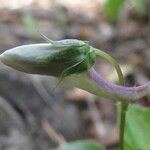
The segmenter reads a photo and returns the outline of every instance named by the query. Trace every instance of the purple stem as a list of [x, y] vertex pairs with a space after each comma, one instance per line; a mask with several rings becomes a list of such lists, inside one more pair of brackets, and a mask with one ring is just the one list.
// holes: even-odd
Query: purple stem
[[94, 80], [97, 84], [106, 90], [111, 93], [115, 93], [121, 95], [127, 95], [129, 96], [133, 94], [133, 95], [135, 94], [139, 94], [148, 90], [149, 92], [150, 90], [150, 82], [147, 83], [143, 85], [135, 87], [125, 87], [114, 84], [109, 81], [102, 78], [94, 69], [95, 68], [91, 68], [89, 72], [89, 74], [90, 78]]

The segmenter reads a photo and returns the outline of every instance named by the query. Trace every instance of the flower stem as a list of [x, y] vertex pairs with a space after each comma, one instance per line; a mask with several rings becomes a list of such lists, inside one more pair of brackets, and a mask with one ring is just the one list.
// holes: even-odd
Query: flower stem
[[115, 67], [119, 80], [120, 84], [122, 85], [126, 84], [125, 83], [124, 79], [123, 74], [119, 65], [115, 59], [113, 58], [108, 54], [103, 51], [92, 47], [94, 50], [96, 55], [97, 55], [105, 59], [109, 62]]
[[[120, 150], [124, 150], [124, 135], [125, 129], [126, 113], [128, 108], [129, 102], [123, 100], [121, 103], [120, 121], [119, 130], [119, 140]], [[115, 68], [119, 79], [119, 81], [121, 85], [125, 85], [125, 81], [123, 75], [123, 74], [119, 65], [116, 60], [106, 53], [98, 49], [94, 48], [93, 49], [95, 50], [95, 54], [105, 59], [111, 63]]]
[[119, 132], [120, 136], [120, 150], [124, 150], [124, 138], [125, 128], [126, 114], [128, 108], [129, 102], [125, 101], [122, 101], [121, 104], [121, 110], [120, 114], [121, 112], [120, 119], [120, 126], [119, 124], [120, 130], [120, 134]]

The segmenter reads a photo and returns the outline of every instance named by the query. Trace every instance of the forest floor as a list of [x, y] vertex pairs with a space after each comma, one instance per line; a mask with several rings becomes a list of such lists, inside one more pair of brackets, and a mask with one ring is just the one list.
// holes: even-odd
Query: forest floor
[[[94, 96], [86, 92], [76, 88], [68, 90], [58, 87], [53, 93], [50, 89], [56, 82], [54, 78], [44, 76], [24, 74], [11, 69], [0, 64], [0, 146], [0, 150], [48, 150], [55, 146], [59, 143], [58, 139], [52, 139], [51, 127], [68, 141], [86, 138], [91, 138], [105, 144], [109, 149], [118, 145], [118, 131], [116, 123], [116, 103], [110, 100]], [[1, 52], [9, 48], [25, 44], [45, 42], [38, 33], [37, 29], [48, 37], [55, 40], [59, 40], [67, 38], [73, 38], [88, 41], [95, 47], [104, 50], [118, 60], [123, 70], [126, 80], [126, 86], [140, 85], [150, 80], [150, 21], [150, 12], [142, 18], [138, 18], [131, 14], [123, 14], [123, 16], [116, 24], [112, 24], [106, 20], [100, 9], [102, 5], [96, 0], [91, 4], [89, 0], [85, 3], [76, 1], [74, 4], [66, 0], [62, 4], [44, 0], [43, 3], [39, 0], [30, 4], [31, 1], [21, 2], [16, 5], [8, 4], [8, 1], [0, 0], [1, 5], [0, 10], [0, 48]], [[118, 82], [115, 71], [109, 63], [101, 59], [97, 59], [97, 63], [95, 67], [100, 74], [113, 82]], [[150, 107], [150, 97], [146, 96], [137, 101], [139, 104]]]

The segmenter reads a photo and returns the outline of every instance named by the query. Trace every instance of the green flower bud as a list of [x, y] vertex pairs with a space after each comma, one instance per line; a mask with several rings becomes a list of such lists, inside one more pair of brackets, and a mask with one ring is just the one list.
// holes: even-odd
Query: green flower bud
[[95, 53], [90, 47], [88, 43], [79, 40], [67, 39], [69, 40], [53, 41], [49, 44], [49, 43], [27, 45], [21, 46], [7, 50], [2, 54], [0, 55], [0, 59], [4, 64], [13, 68], [20, 71], [32, 74], [51, 75], [51, 76], [62, 77], [68, 76], [68, 75], [82, 72], [87, 71], [90, 67], [94, 65], [95, 61]]

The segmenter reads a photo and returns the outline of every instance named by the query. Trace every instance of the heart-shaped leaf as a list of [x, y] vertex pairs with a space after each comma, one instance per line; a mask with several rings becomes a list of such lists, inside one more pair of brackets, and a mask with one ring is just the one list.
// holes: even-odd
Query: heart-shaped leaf
[[80, 140], [82, 141], [78, 141], [65, 144], [54, 150], [106, 150], [103, 146], [90, 140]]
[[142, 106], [134, 105], [130, 105], [129, 109], [128, 109], [126, 121], [125, 134], [125, 150], [149, 150], [150, 148], [150, 108], [147, 108]]

